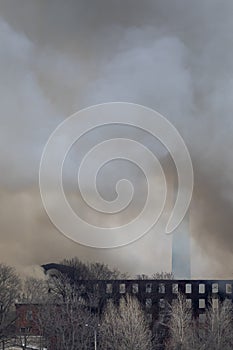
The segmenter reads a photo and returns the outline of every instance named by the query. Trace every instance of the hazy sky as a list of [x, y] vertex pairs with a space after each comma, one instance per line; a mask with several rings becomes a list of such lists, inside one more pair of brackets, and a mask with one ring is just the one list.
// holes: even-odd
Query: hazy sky
[[[0, 247], [1, 260], [16, 265], [22, 270], [28, 271], [34, 266], [76, 255], [81, 258], [104, 261], [133, 273], [142, 272], [150, 273], [171, 268], [171, 238], [151, 232], [142, 239], [124, 248], [108, 250], [100, 250], [83, 247], [70, 241], [59, 233], [50, 222], [42, 206], [38, 185], [38, 172], [40, 157], [45, 143], [50, 134], [60, 122], [78, 110], [96, 103], [111, 101], [128, 101], [152, 107], [164, 115], [177, 127], [188, 147], [194, 164], [195, 188], [190, 213], [190, 229], [192, 240], [192, 276], [232, 278], [233, 248], [233, 117], [233, 36], [233, 2], [229, 0], [147, 0], [143, 1], [137, 0], [91, 0], [0, 0], [0, 83], [1, 119], [0, 142], [1, 146], [0, 207], [1, 242]], [[146, 135], [136, 133], [134, 137], [143, 141], [153, 149], [158, 149]], [[85, 139], [83, 145], [75, 151], [78, 158], [86, 148]], [[67, 172], [67, 182], [73, 168], [71, 160]], [[76, 201], [75, 192], [69, 188], [71, 200]], [[89, 137], [94, 141], [100, 136], [96, 133]], [[135, 169], [127, 170], [129, 175], [135, 174]], [[105, 181], [105, 190], [112, 186]]]

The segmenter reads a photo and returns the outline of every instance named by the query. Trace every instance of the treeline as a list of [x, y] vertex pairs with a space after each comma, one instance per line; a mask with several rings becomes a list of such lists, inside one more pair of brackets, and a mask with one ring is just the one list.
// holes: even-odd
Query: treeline
[[[16, 301], [28, 305], [27, 310], [31, 315], [31, 321], [44, 341], [38, 344], [38, 349], [49, 348], [55, 350], [92, 350], [96, 341], [98, 349], [107, 350], [218, 350], [229, 350], [233, 348], [233, 314], [232, 303], [229, 299], [222, 302], [218, 299], [218, 305], [210, 300], [208, 306], [200, 319], [193, 319], [190, 305], [184, 295], [178, 293], [176, 298], [171, 304], [166, 304], [162, 311], [156, 316], [157, 321], [152, 326], [149, 320], [145, 308], [135, 296], [123, 294], [119, 302], [115, 303], [114, 296], [106, 302], [102, 303], [102, 296], [97, 284], [95, 289], [88, 289], [88, 279], [123, 279], [128, 276], [115, 269], [110, 269], [107, 265], [99, 263], [91, 263], [85, 264], [76, 259], [62, 261], [60, 265], [69, 269], [61, 268], [62, 272], [54, 268], [50, 272], [45, 279], [40, 280], [32, 277], [21, 280], [13, 268], [0, 263], [0, 337], [3, 345], [9, 339], [14, 338], [15, 343], [25, 350], [30, 341], [30, 333], [16, 334], [15, 324], [17, 320], [14, 306]], [[154, 278], [169, 278], [167, 273], [154, 274]], [[147, 275], [141, 275], [140, 278], [147, 279]], [[86, 279], [84, 284], [79, 282]]]
[[210, 299], [206, 310], [198, 320], [192, 318], [192, 313], [190, 307], [184, 295], [178, 294], [177, 298], [172, 305], [168, 306], [168, 312], [169, 320], [167, 325], [169, 333], [169, 337], [165, 343], [166, 345], [165, 349], [172, 350], [228, 350], [233, 349], [233, 312], [232, 301], [228, 299], [221, 301], [218, 299], [212, 300]]

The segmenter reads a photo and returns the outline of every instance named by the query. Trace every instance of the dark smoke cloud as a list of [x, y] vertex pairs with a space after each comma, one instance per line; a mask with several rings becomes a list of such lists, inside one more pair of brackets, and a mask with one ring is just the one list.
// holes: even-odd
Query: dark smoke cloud
[[[151, 232], [138, 242], [126, 247], [109, 251], [98, 250], [82, 247], [70, 241], [57, 232], [48, 219], [42, 207], [38, 187], [38, 169], [41, 152], [49, 135], [59, 122], [78, 109], [96, 103], [112, 100], [131, 101], [154, 108], [167, 117], [178, 129], [187, 143], [194, 163], [195, 187], [190, 220], [193, 248], [193, 275], [209, 277], [232, 277], [231, 265], [233, 248], [232, 235], [233, 186], [232, 127], [233, 58], [232, 29], [233, 4], [231, 0], [196, 0], [124, 1], [102, 0], [98, 1], [26, 0], [2, 0], [0, 6], [0, 47], [1, 153], [1, 240], [0, 251], [2, 260], [23, 268], [76, 255], [82, 258], [108, 261], [134, 273], [139, 272], [170, 269], [170, 257], [171, 237], [160, 236]], [[150, 146], [150, 141], [142, 135], [137, 136]]]

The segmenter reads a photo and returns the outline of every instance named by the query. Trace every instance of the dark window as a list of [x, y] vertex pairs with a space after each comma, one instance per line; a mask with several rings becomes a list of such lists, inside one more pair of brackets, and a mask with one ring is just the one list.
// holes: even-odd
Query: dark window
[[212, 305], [213, 309], [218, 309], [219, 300], [217, 298], [213, 298], [212, 301]]
[[31, 328], [29, 327], [22, 327], [24, 328], [20, 328], [20, 332], [24, 334], [26, 333], [30, 333]]
[[146, 286], [146, 293], [151, 293], [152, 291], [152, 284], [151, 283], [147, 283]]
[[106, 292], [107, 294], [111, 294], [112, 292], [112, 284], [110, 283], [109, 282], [106, 286]]
[[213, 283], [212, 286], [212, 293], [218, 293], [218, 283]]
[[178, 292], [178, 283], [173, 283], [172, 286], [172, 292], [173, 294], [177, 294]]
[[28, 310], [26, 314], [26, 317], [27, 321], [32, 321], [33, 319], [33, 312], [30, 310]]
[[160, 299], [159, 302], [159, 307], [161, 308], [165, 308], [165, 300], [164, 299]]
[[199, 284], [199, 294], [204, 294], [205, 292], [205, 284]]
[[121, 283], [119, 286], [119, 292], [122, 294], [124, 294], [126, 290], [125, 285], [125, 283]]
[[135, 282], [132, 286], [132, 292], [133, 294], [137, 294], [138, 292], [138, 284], [136, 283]]
[[199, 314], [199, 323], [205, 323], [206, 319], [206, 315], [204, 312], [203, 314]]
[[148, 298], [146, 300], [146, 308], [148, 309], [152, 307], [152, 299]]
[[227, 294], [231, 294], [232, 292], [232, 284], [226, 284], [226, 292]]
[[205, 299], [199, 299], [199, 308], [202, 308], [200, 309], [205, 308]]
[[189, 293], [188, 294], [192, 293], [192, 285], [190, 284], [186, 284], [185, 287], [185, 293]]
[[164, 294], [165, 292], [165, 284], [163, 283], [159, 283], [159, 293], [160, 293]]

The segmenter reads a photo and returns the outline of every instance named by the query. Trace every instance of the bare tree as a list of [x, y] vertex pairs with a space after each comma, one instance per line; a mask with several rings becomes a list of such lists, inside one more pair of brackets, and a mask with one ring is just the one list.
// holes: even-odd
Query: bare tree
[[168, 316], [169, 314], [169, 320], [168, 324], [169, 332], [169, 338], [166, 349], [179, 350], [185, 350], [192, 349], [193, 339], [193, 330], [192, 311], [190, 307], [187, 303], [186, 297], [182, 294], [178, 292], [177, 298], [172, 303], [169, 307]]
[[192, 320], [192, 311], [187, 303], [185, 296], [179, 293], [176, 299], [170, 307], [169, 315], [170, 319], [168, 323], [169, 331], [169, 339], [167, 343], [166, 349], [178, 350], [182, 349], [183, 350], [229, 350], [233, 348], [233, 337], [232, 333], [233, 325], [233, 308], [232, 301], [227, 299], [221, 302], [219, 299], [211, 299], [205, 312], [200, 315], [198, 320]]
[[89, 262], [85, 263], [80, 260], [76, 257], [71, 259], [65, 259], [58, 264], [54, 263], [50, 264], [42, 265], [45, 271], [50, 271], [50, 275], [56, 276], [58, 272], [59, 272], [69, 278], [71, 283], [74, 283], [81, 280], [95, 280], [118, 279], [124, 279], [128, 277], [128, 274], [122, 273], [116, 268], [111, 268], [106, 264], [98, 262]]
[[135, 279], [138, 280], [147, 280], [151, 279], [149, 275], [145, 274], [139, 274], [135, 276]]
[[39, 279], [32, 277], [27, 277], [22, 283], [22, 291], [20, 297], [20, 302], [31, 303], [39, 303], [43, 301], [43, 303], [47, 297], [48, 299], [48, 294], [49, 288], [48, 281], [47, 281], [43, 279]]
[[146, 274], [142, 274], [136, 275], [136, 279], [141, 280], [147, 280], [151, 279], [160, 280], [166, 280], [164, 279], [169, 280], [174, 279], [174, 276], [172, 272], [165, 272], [161, 271], [163, 272], [157, 272], [153, 274], [152, 275], [152, 276]]
[[48, 285], [47, 281], [43, 279], [39, 279], [32, 277], [28, 277], [22, 281], [22, 287], [20, 295], [18, 298], [19, 303], [27, 304], [26, 319], [27, 325], [23, 322], [24, 327], [20, 328], [15, 336], [15, 345], [23, 349], [27, 349], [31, 346], [42, 349], [44, 342], [42, 334], [33, 335], [30, 329], [35, 329], [39, 330], [39, 326], [37, 317], [39, 308], [41, 304], [48, 304], [49, 298], [50, 296], [48, 292]]
[[47, 339], [47, 343], [52, 344], [52, 348], [59, 350], [86, 350], [90, 348], [90, 332], [87, 326], [93, 322], [93, 315], [87, 310], [78, 293], [76, 295], [72, 292], [69, 298], [67, 297], [66, 301], [54, 304], [54, 302], [41, 305], [38, 317], [39, 326], [43, 335]]
[[203, 319], [200, 324], [200, 320], [196, 325], [195, 340], [195, 349], [206, 350], [223, 350], [229, 350], [233, 348], [233, 337], [232, 333], [233, 325], [233, 310], [232, 301], [227, 299], [221, 301], [218, 299], [214, 299], [209, 301], [209, 305], [206, 311], [203, 315]]
[[99, 313], [104, 304], [104, 295], [101, 294], [98, 283], [99, 280], [112, 280], [120, 278], [125, 278], [127, 274], [122, 274], [118, 269], [111, 269], [106, 265], [102, 263], [83, 263], [77, 257], [69, 260], [63, 260], [62, 264], [48, 264], [52, 268], [49, 274], [49, 279], [48, 279], [50, 295], [54, 297], [56, 301], [61, 299], [64, 303], [73, 289], [73, 293], [79, 292], [81, 297], [85, 300], [86, 305], [88, 305], [90, 309], [96, 309]]
[[51, 300], [52, 298], [55, 302], [60, 301], [61, 301], [65, 302], [70, 295], [71, 291], [74, 287], [73, 283], [72, 285], [70, 279], [67, 275], [62, 273], [56, 270], [56, 274], [52, 274], [49, 278], [48, 281], [48, 285], [49, 289], [48, 289]]
[[100, 331], [100, 343], [101, 349], [118, 350], [148, 350], [152, 348], [151, 341], [151, 334], [148, 323], [145, 317], [145, 315], [137, 299], [127, 295], [126, 297], [122, 297], [120, 300], [119, 306], [114, 305], [112, 301], [109, 302], [102, 317]]
[[88, 263], [87, 265], [91, 275], [93, 279], [102, 280], [111, 280], [124, 279], [128, 278], [128, 275], [129, 274], [120, 272], [117, 268], [111, 268], [106, 264], [98, 262], [93, 262], [95, 263]]
[[11, 335], [11, 327], [16, 318], [14, 310], [14, 305], [16, 300], [20, 293], [21, 283], [20, 285], [20, 280], [14, 269], [11, 267], [0, 263], [0, 337], [2, 342], [4, 342], [4, 339]]
[[172, 272], [165, 272], [161, 271], [163, 272], [157, 272], [152, 275], [152, 279], [153, 279], [160, 280], [158, 279], [164, 280], [162, 279], [170, 280], [174, 279], [174, 276]]

